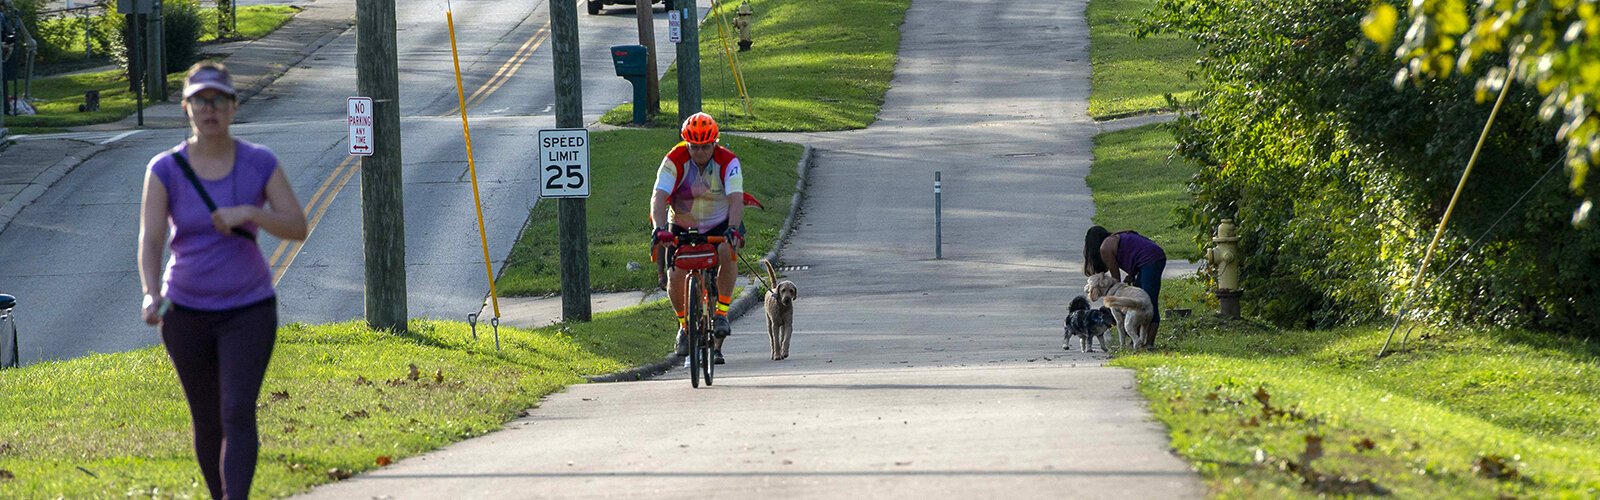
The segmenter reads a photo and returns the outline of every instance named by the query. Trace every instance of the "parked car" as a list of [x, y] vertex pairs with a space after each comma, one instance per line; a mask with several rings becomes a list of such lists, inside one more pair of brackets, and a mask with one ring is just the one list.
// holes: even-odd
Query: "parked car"
[[[620, 5], [635, 6], [635, 0], [587, 0], [587, 10], [590, 15], [598, 15], [606, 5]], [[651, 4], [664, 4], [664, 11], [671, 11], [674, 7], [673, 0], [650, 0]]]

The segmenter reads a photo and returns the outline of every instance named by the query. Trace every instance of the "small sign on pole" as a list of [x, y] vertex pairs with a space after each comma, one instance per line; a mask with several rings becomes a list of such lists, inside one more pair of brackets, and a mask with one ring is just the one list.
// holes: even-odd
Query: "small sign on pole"
[[372, 111], [372, 99], [368, 97], [350, 97], [347, 101], [347, 119], [349, 127], [349, 155], [362, 156], [372, 156], [374, 151], [373, 136], [372, 130], [374, 121]]
[[669, 23], [668, 27], [669, 41], [672, 43], [681, 43], [682, 36], [681, 13], [677, 10], [672, 10], [668, 12], [668, 19]]
[[545, 198], [586, 198], [590, 196], [588, 135], [586, 129], [553, 129], [541, 130], [538, 135], [539, 142], [540, 174], [540, 197]]

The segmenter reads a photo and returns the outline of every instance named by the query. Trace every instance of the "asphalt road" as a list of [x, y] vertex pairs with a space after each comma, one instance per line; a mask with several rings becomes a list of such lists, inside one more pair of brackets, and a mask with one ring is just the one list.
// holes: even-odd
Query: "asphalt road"
[[[138, 321], [139, 285], [135, 259], [139, 187], [149, 157], [182, 141], [187, 129], [147, 129], [112, 142], [106, 150], [81, 164], [22, 212], [0, 236], [0, 289], [28, 298], [18, 313], [23, 363], [132, 349], [158, 343], [156, 332]], [[233, 130], [236, 136], [274, 148], [315, 225], [304, 246], [284, 245], [267, 235], [259, 243], [281, 275], [278, 286], [283, 322], [329, 322], [364, 316], [359, 162], [346, 162], [345, 98], [356, 94], [354, 62], [355, 32], [352, 28], [316, 52], [242, 107]], [[398, 14], [408, 284], [410, 317], [462, 318], [476, 310], [488, 291], [459, 117], [453, 114], [457, 102], [443, 2], [404, 4]], [[554, 124], [547, 2], [453, 1], [466, 94], [478, 94], [468, 107], [487, 234], [497, 272], [536, 199], [534, 134]], [[614, 75], [608, 49], [611, 45], [638, 43], [633, 9], [612, 7], [606, 16], [579, 16], [586, 123], [632, 96], [628, 83]], [[676, 55], [666, 39], [665, 14], [656, 11], [660, 69], [664, 71]], [[175, 115], [172, 111], [150, 110], [150, 116]], [[92, 139], [108, 139], [121, 133], [106, 132]]]

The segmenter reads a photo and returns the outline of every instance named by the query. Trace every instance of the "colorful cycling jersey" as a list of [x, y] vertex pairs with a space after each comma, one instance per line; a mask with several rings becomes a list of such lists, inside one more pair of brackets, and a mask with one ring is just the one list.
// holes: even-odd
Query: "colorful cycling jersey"
[[729, 210], [728, 195], [743, 193], [743, 182], [739, 159], [729, 150], [718, 144], [711, 159], [706, 165], [694, 165], [685, 143], [679, 143], [664, 158], [658, 170], [658, 177], [655, 189], [668, 193], [669, 221], [674, 225], [707, 231], [727, 221]]

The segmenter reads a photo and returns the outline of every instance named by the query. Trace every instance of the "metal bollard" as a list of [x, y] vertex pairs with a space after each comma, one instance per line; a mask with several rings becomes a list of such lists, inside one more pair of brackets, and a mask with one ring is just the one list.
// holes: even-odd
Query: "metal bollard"
[[942, 189], [941, 172], [936, 170], [934, 182], [936, 235], [936, 259], [942, 259]]

